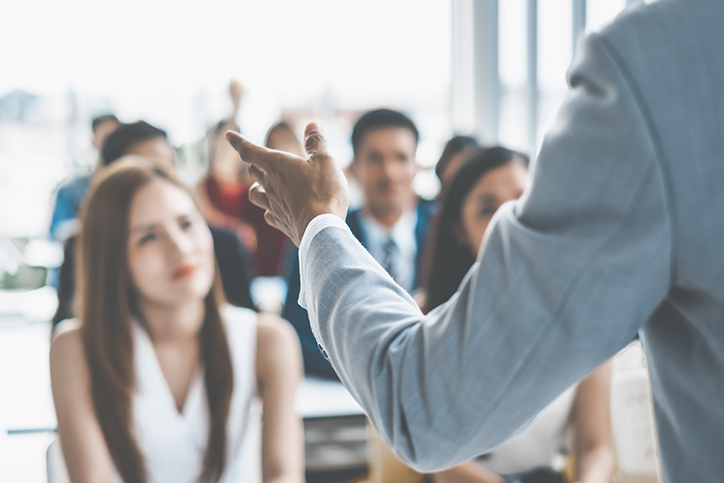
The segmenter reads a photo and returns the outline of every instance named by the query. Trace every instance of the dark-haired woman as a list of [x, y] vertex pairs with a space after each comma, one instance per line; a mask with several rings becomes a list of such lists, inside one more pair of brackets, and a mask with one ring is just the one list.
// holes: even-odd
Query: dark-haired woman
[[250, 473], [253, 463], [244, 458], [253, 425], [251, 406], [260, 399], [264, 415], [261, 434], [261, 471], [265, 482], [298, 482], [303, 480], [301, 426], [293, 407], [295, 390], [301, 376], [299, 348], [294, 331], [278, 319], [260, 316], [249, 310], [231, 307], [223, 303], [210, 233], [187, 191], [170, 173], [144, 159], [123, 159], [98, 174], [85, 205], [78, 244], [79, 318], [61, 323], [50, 348], [51, 377], [60, 439], [71, 482], [232, 482]]
[[[248, 218], [247, 211], [254, 209], [248, 199], [248, 189], [252, 181], [246, 174], [246, 167], [239, 156], [224, 138], [224, 133], [229, 130], [239, 131], [237, 125], [231, 120], [223, 120], [213, 127], [207, 135], [208, 168], [206, 172], [194, 187], [194, 195], [200, 211], [203, 216], [210, 225], [224, 227], [236, 231], [249, 251], [255, 256], [257, 248], [257, 233]], [[258, 262], [254, 257], [255, 266]]]
[[[526, 429], [499, 448], [470, 462], [464, 463], [434, 476], [436, 483], [499, 483], [514, 481], [542, 483], [566, 481], [562, 474], [569, 450], [573, 450], [577, 460], [575, 481], [587, 483], [610, 483], [613, 470], [613, 451], [610, 432], [610, 410], [609, 406], [610, 366], [606, 363], [577, 385], [562, 394], [540, 413]], [[528, 161], [524, 156], [500, 147], [481, 149], [461, 168], [441, 197], [441, 207], [433, 231], [425, 281], [423, 311], [428, 312], [447, 301], [454, 293], [475, 261], [482, 246], [485, 232], [494, 214], [503, 203], [516, 200], [522, 195], [528, 176]], [[571, 434], [573, 438], [572, 448], [569, 441]]]
[[[231, 229], [237, 232], [252, 256], [256, 276], [277, 276], [282, 251], [287, 239], [283, 233], [267, 223], [264, 218], [264, 211], [250, 202], [248, 198], [248, 191], [253, 181], [248, 175], [247, 166], [225, 138], [224, 133], [229, 130], [240, 131], [235, 122], [243, 94], [243, 90], [239, 82], [231, 82], [230, 93], [234, 108], [230, 116], [216, 124], [207, 134], [208, 150], [208, 169], [193, 189], [200, 212], [210, 225]], [[290, 145], [294, 146], [295, 137], [293, 131], [285, 124], [273, 126], [267, 135], [267, 142], [272, 142], [272, 132], [276, 131], [278, 126], [286, 128], [285, 139], [293, 138]], [[274, 149], [289, 149], [285, 147], [266, 145]], [[301, 152], [300, 143], [296, 140], [296, 146]]]
[[208, 171], [195, 186], [194, 193], [202, 214], [210, 225], [228, 228], [237, 232], [252, 255], [257, 275], [264, 276], [277, 276], [279, 262], [286, 237], [282, 232], [271, 226], [264, 220], [264, 210], [252, 204], [248, 198], [249, 187], [253, 183], [246, 170], [246, 165], [224, 137], [226, 130], [239, 130], [232, 121], [221, 121], [208, 134], [209, 158]]

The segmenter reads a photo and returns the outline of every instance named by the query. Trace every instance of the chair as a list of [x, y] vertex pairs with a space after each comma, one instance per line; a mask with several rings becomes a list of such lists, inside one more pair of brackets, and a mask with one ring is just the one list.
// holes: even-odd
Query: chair
[[657, 445], [654, 427], [653, 409], [649, 375], [640, 341], [634, 341], [614, 358], [611, 386], [611, 417], [614, 446], [619, 476], [616, 481], [622, 483], [655, 483], [659, 481], [657, 471], [659, 466]]
[[49, 446], [46, 452], [47, 472], [47, 479], [48, 483], [70, 483], [70, 481], [64, 459], [59, 439], [55, 439]]

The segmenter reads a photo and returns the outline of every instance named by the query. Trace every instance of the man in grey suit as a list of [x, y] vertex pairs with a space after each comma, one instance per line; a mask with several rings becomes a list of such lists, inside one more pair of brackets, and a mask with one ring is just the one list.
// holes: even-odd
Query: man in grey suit
[[309, 312], [313, 332], [341, 378], [398, 456], [423, 472], [447, 467], [474, 457], [510, 437], [552, 399], [623, 347], [640, 329], [650, 364], [664, 482], [717, 481], [724, 476], [724, 136], [724, 5], [720, 0], [663, 0], [625, 14], [600, 33], [588, 36], [569, 74], [571, 92], [542, 147], [528, 188], [520, 201], [502, 206], [488, 229], [480, 257], [450, 301], [424, 317], [411, 298], [390, 279], [353, 237], [343, 221], [347, 206], [346, 186], [316, 125], [308, 126], [306, 137], [307, 160], [258, 148], [234, 134], [228, 135], [261, 186], [252, 189], [251, 200], [268, 210], [267, 221], [284, 230], [300, 248], [301, 302]]

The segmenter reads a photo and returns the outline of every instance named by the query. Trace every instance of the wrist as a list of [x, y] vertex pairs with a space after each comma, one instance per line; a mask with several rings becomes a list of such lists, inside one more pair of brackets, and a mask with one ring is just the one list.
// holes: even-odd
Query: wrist
[[302, 222], [298, 226], [298, 237], [300, 243], [310, 224], [316, 219], [321, 216], [328, 215], [334, 216], [344, 222], [345, 222], [346, 211], [343, 215], [340, 210], [336, 210], [330, 207], [325, 206], [323, 207], [319, 206], [308, 210], [305, 215], [301, 217]]

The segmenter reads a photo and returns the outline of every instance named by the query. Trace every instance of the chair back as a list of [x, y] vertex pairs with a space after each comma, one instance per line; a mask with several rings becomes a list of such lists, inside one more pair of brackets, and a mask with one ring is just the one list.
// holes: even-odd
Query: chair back
[[67, 471], [67, 470], [59, 439], [55, 439], [49, 446], [46, 452], [47, 472], [47, 479], [48, 483], [71, 483]]
[[659, 481], [658, 474], [659, 461], [653, 414], [653, 407], [649, 375], [644, 353], [640, 342], [638, 340], [631, 343], [614, 358], [611, 385], [611, 411], [612, 433], [618, 470], [620, 474], [617, 480], [623, 483], [655, 483]]

